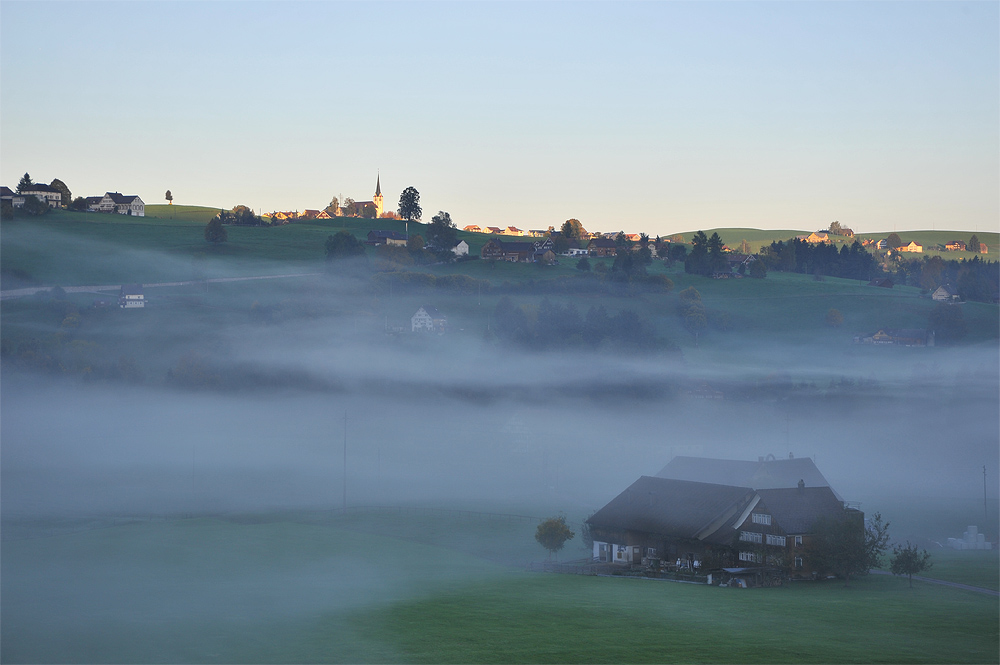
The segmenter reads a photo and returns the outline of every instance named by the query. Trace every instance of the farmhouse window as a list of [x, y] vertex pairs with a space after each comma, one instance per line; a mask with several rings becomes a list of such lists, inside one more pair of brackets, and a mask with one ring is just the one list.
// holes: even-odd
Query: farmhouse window
[[783, 536], [777, 536], [769, 534], [766, 537], [766, 541], [768, 545], [771, 545], [784, 547], [786, 544], [786, 538]]
[[803, 559], [800, 557], [795, 557], [794, 560], [794, 564], [795, 568], [799, 569], [803, 568]]
[[761, 533], [753, 532], [741, 531], [740, 536], [741, 541], [756, 543], [763, 543], [763, 538]]
[[798, 547], [802, 546], [802, 535], [798, 535], [794, 537], [794, 543], [796, 547]]
[[756, 524], [769, 525], [771, 524], [771, 516], [768, 514], [753, 513], [751, 516], [752, 518], [752, 522]]
[[656, 556], [656, 549], [654, 548], [647, 548], [646, 551], [646, 556], [649, 558], [655, 558]]
[[755, 563], [759, 563], [761, 560], [760, 555], [753, 552], [740, 551], [739, 554], [739, 560], [744, 562]]

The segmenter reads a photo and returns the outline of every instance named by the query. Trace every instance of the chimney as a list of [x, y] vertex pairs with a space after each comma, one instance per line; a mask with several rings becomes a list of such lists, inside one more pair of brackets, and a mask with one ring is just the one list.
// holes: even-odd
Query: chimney
[[799, 491], [800, 491], [804, 490], [805, 486], [804, 480], [800, 479], [798, 482], [798, 487]]

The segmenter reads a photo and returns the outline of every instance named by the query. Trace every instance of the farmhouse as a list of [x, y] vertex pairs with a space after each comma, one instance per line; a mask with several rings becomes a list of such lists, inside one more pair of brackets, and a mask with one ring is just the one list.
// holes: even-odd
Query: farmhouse
[[810, 243], [826, 243], [830, 242], [829, 232], [825, 231], [818, 231], [805, 235], [796, 236], [796, 239]]
[[923, 253], [923, 246], [915, 241], [912, 241], [906, 245], [902, 245], [896, 249], [900, 252]]
[[719, 459], [684, 456], [676, 456], [662, 469], [655, 476], [663, 478], [750, 487], [754, 489], [795, 488], [800, 479], [809, 487], [830, 487], [829, 483], [810, 458], [796, 458], [791, 455], [786, 459], [777, 459], [772, 455], [758, 457], [758, 461]]
[[617, 247], [613, 239], [600, 237], [602, 238], [594, 238], [590, 240], [587, 246], [587, 250], [590, 256], [601, 257], [608, 257], [615, 256], [617, 252]]
[[41, 183], [35, 183], [23, 190], [20, 194], [23, 196], [33, 195], [42, 202], [48, 204], [51, 208], [61, 207], [62, 195], [60, 191], [48, 185]]
[[754, 489], [748, 487], [643, 476], [587, 520], [594, 539], [593, 557], [596, 561], [635, 565], [654, 565], [707, 571], [733, 566], [750, 567], [763, 566], [782, 569], [792, 577], [803, 578], [812, 576], [816, 570], [809, 563], [808, 549], [815, 525], [822, 519], [856, 518], [859, 529], [863, 528], [863, 513], [845, 507], [829, 487], [807, 487], [802, 480], [794, 488]]
[[[507, 261], [512, 262], [531, 262], [544, 258], [544, 252], [550, 250], [552, 246], [551, 240], [547, 239], [533, 242], [527, 241], [504, 241], [498, 238], [492, 238], [481, 248], [481, 258]], [[541, 257], [536, 257], [536, 254], [541, 249], [543, 253]]]
[[935, 335], [933, 330], [917, 329], [879, 329], [874, 333], [863, 335], [856, 335], [854, 339], [855, 343], [882, 345], [897, 345], [913, 347], [934, 346]]
[[407, 236], [397, 231], [385, 230], [371, 230], [367, 235], [366, 244], [375, 246], [386, 245], [392, 245], [405, 246], [407, 243]]
[[931, 298], [935, 301], [942, 302], [955, 302], [959, 301], [959, 295], [955, 289], [950, 285], [945, 284], [939, 287], [931, 294]]
[[966, 242], [959, 240], [954, 240], [949, 242], [944, 245], [944, 249], [947, 251], [966, 251]]
[[442, 334], [445, 332], [447, 323], [445, 316], [438, 311], [436, 307], [426, 306], [421, 306], [411, 318], [411, 332], [435, 332]]
[[87, 197], [88, 210], [109, 213], [115, 212], [123, 215], [140, 216], [144, 216], [144, 203], [139, 196], [132, 195], [125, 195], [115, 192], [108, 192], [102, 197]]
[[145, 303], [142, 284], [126, 284], [121, 287], [119, 295], [119, 306], [126, 309], [133, 308], [143, 308]]

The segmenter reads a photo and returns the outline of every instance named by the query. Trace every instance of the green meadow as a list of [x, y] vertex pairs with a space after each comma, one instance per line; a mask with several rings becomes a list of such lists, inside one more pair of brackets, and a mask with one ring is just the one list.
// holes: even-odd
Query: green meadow
[[[838, 580], [789, 584], [779, 588], [742, 590], [639, 579], [529, 573], [519, 563], [545, 557], [531, 537], [536, 523], [468, 514], [415, 512], [360, 514], [312, 513], [140, 521], [75, 532], [52, 531], [24, 538], [6, 537], [2, 544], [4, 583], [1, 657], [4, 662], [293, 662], [532, 663], [565, 662], [958, 663], [996, 662], [998, 606], [996, 597], [918, 582], [910, 590], [905, 579], [873, 575], [853, 581], [848, 589]], [[956, 579], [978, 578], [981, 563], [953, 555], [947, 565]], [[975, 553], [996, 568], [997, 552]], [[568, 548], [563, 558], [582, 554], [581, 547]]]

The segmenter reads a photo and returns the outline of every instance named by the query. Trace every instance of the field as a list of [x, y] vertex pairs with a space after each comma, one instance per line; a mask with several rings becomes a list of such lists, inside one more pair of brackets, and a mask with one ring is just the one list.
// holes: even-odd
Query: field
[[[3, 540], [2, 661], [7, 662], [649, 662], [890, 663], [995, 662], [998, 646], [996, 597], [917, 582], [911, 590], [904, 579], [870, 575], [845, 588], [841, 581], [788, 584], [780, 588], [739, 590], [664, 582], [523, 572], [520, 562], [545, 558], [532, 536], [535, 523], [476, 514], [419, 511], [398, 513], [312, 513], [139, 521], [76, 532], [51, 531], [45, 536]], [[954, 552], [946, 564], [955, 578], [978, 577], [981, 561], [970, 566]], [[974, 554], [996, 568], [996, 552]], [[562, 559], [584, 553], [572, 541]]]

